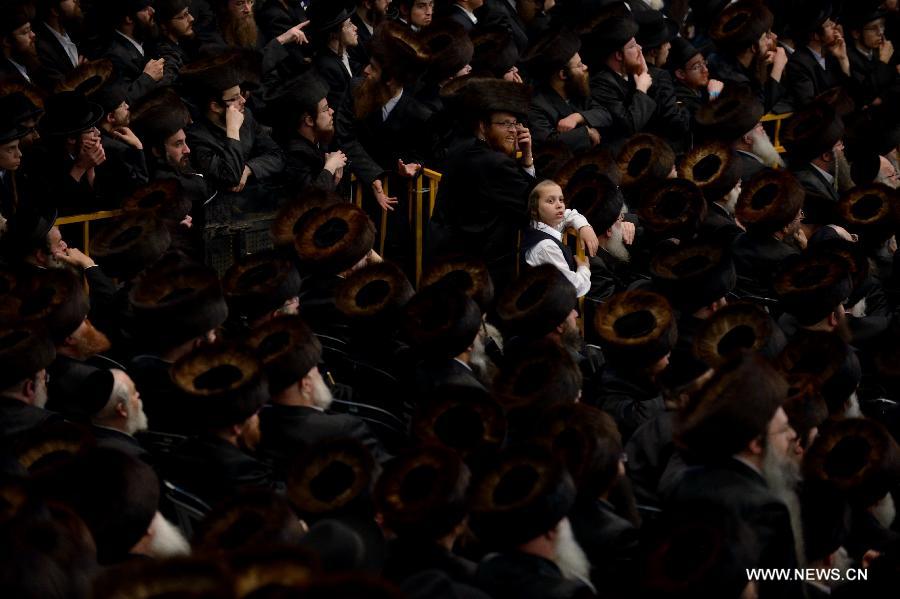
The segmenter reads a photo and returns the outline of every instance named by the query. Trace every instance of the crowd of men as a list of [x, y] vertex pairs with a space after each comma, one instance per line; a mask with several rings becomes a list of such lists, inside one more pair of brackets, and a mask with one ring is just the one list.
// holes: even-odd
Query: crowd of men
[[[893, 495], [900, 487], [900, 265], [898, 271], [900, 110], [900, 9], [896, 0], [303, 0], [0, 0], [0, 596], [21, 598], [575, 598], [896, 597], [900, 578], [900, 536]], [[58, 218], [107, 210], [122, 213], [93, 223], [89, 240]], [[546, 194], [573, 231], [537, 226]], [[259, 222], [269, 229], [265, 244], [234, 241]], [[559, 259], [524, 262], [538, 242]], [[414, 184], [427, 168], [441, 179], [425, 178], [418, 211]]]

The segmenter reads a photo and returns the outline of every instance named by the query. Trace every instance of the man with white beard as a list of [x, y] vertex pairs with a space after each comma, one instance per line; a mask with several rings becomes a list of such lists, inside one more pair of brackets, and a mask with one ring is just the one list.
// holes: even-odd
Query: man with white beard
[[[114, 448], [142, 459], [147, 453], [140, 445], [134, 434], [148, 429], [148, 420], [138, 391], [133, 381], [122, 369], [98, 370], [87, 378], [84, 385], [84, 396], [94, 396], [99, 404], [99, 410], [91, 416], [92, 431], [97, 441], [98, 446]], [[105, 404], [100, 402], [105, 398]]]
[[576, 490], [571, 477], [564, 467], [551, 456], [532, 446], [522, 446], [504, 453], [496, 463], [486, 470], [474, 485], [470, 524], [485, 548], [497, 552], [488, 554], [481, 562], [475, 575], [475, 584], [496, 599], [566, 598], [591, 595], [589, 561], [574, 538], [567, 515], [575, 503]]
[[306, 447], [327, 439], [350, 437], [363, 443], [377, 460], [384, 460], [387, 456], [379, 441], [372, 433], [364, 421], [354, 415], [331, 413], [327, 411], [334, 398], [318, 367], [322, 357], [322, 344], [301, 318], [296, 316], [286, 316], [268, 321], [250, 332], [247, 343], [263, 364], [267, 376], [271, 402], [259, 412], [260, 433], [259, 454], [272, 461], [277, 476], [283, 476], [291, 459]]
[[701, 188], [708, 205], [707, 215], [701, 227], [701, 235], [710, 235], [724, 242], [731, 242], [744, 230], [736, 221], [734, 214], [741, 189], [741, 161], [737, 153], [732, 150], [723, 142], [711, 142], [695, 146], [684, 157], [679, 169], [679, 176], [691, 181]]
[[754, 127], [735, 142], [733, 147], [741, 159], [742, 167], [741, 177], [742, 181], [749, 180], [752, 176], [766, 167], [774, 167], [783, 168], [785, 164], [783, 158], [775, 149], [761, 122], [758, 122]]
[[[767, 475], [775, 479], [790, 458], [796, 436], [782, 407], [787, 395], [788, 384], [769, 362], [759, 355], [743, 354], [724, 364], [677, 418], [674, 438], [702, 465], [686, 471], [671, 497], [673, 506], [710, 506], [724, 509], [743, 520], [759, 540], [758, 567], [793, 568], [798, 564], [790, 509], [770, 485]], [[803, 590], [799, 582], [781, 582], [760, 584], [760, 597], [803, 597]]]

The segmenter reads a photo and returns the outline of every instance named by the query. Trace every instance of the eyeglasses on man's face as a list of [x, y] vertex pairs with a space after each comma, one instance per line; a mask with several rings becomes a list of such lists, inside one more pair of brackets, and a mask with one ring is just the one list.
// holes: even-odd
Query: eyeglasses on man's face
[[506, 120], [502, 121], [492, 121], [492, 125], [498, 126], [509, 130], [513, 130], [518, 127], [521, 123], [517, 121], [511, 120]]

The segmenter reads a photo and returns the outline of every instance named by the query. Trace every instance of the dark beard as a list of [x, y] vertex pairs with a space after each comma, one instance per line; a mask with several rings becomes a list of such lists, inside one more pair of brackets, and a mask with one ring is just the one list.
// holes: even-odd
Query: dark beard
[[383, 21], [386, 14], [378, 12], [375, 8], [369, 8], [366, 13], [366, 19], [371, 27], [375, 27]]
[[258, 29], [255, 20], [251, 18], [239, 20], [229, 19], [223, 25], [223, 36], [225, 40], [230, 46], [235, 47], [251, 49], [255, 49], [257, 45], [258, 33]]
[[41, 63], [35, 47], [30, 51], [24, 51], [16, 50], [11, 53], [12, 60], [24, 66], [29, 73], [33, 73], [41, 69]]
[[582, 99], [587, 98], [590, 93], [589, 79], [584, 76], [573, 77], [575, 76], [570, 76], [565, 82], [565, 92], [569, 98]]
[[59, 18], [60, 24], [70, 36], [76, 39], [80, 38], [84, 27], [84, 19], [83, 14], [70, 17], [61, 14]]
[[757, 82], [762, 86], [769, 79], [770, 65], [765, 62], [764, 58], [764, 54], [758, 53], [754, 57], [753, 61], [750, 66], [750, 68], [756, 78]]
[[147, 24], [139, 19], [135, 21], [135, 33], [139, 41], [144, 42], [156, 40], [159, 36], [159, 27], [157, 23]]
[[379, 79], [378, 81], [366, 78], [353, 92], [354, 100], [354, 113], [357, 119], [364, 119], [383, 106], [392, 98], [386, 86]]

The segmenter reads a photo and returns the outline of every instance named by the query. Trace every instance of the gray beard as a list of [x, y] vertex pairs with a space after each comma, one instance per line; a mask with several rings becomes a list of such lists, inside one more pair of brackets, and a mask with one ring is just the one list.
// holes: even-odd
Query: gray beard
[[751, 133], [752, 141], [752, 153], [759, 157], [767, 166], [777, 165], [779, 168], [783, 168], [785, 165], [784, 161], [775, 149], [771, 141], [766, 133], [755, 130]]
[[844, 413], [844, 418], [861, 418], [863, 417], [859, 403], [857, 393], [854, 391], [848, 399], [848, 405]]
[[148, 556], [155, 559], [162, 559], [190, 555], [191, 552], [189, 543], [179, 529], [157, 512], [152, 522], [151, 527], [153, 534], [147, 552]]
[[612, 236], [607, 241], [604, 249], [614, 258], [619, 261], [626, 263], [630, 261], [630, 254], [623, 240], [623, 233], [620, 226], [612, 226]]
[[564, 578], [568, 580], [578, 580], [590, 586], [590, 573], [591, 565], [586, 555], [575, 538], [568, 518], [564, 518], [557, 526], [557, 539], [553, 561], [559, 568]]
[[333, 399], [333, 395], [327, 385], [320, 376], [314, 383], [312, 394], [312, 400], [315, 407], [324, 411], [328, 409], [332, 403]]
[[125, 424], [126, 432], [133, 435], [134, 433], [148, 430], [148, 418], [141, 405], [131, 413], [129, 413]]
[[873, 506], [869, 510], [873, 516], [885, 529], [889, 529], [893, 523], [896, 517], [896, 510], [892, 494], [888, 493]]
[[727, 211], [729, 215], [734, 216], [736, 208], [736, 204], [739, 198], [740, 192], [736, 185], [724, 198], [724, 204], [720, 203], [721, 206]]
[[797, 487], [801, 479], [800, 469], [798, 464], [789, 457], [778, 455], [768, 444], [764, 452], [763, 475], [771, 491], [784, 502], [789, 512], [794, 539], [798, 563], [805, 564], [805, 553], [803, 538], [800, 502], [797, 493]]
[[850, 173], [850, 165], [846, 157], [843, 152], [834, 151], [835, 161], [835, 165], [834, 174], [837, 187], [840, 192], [845, 192], [854, 186]]

